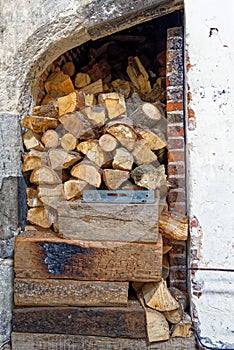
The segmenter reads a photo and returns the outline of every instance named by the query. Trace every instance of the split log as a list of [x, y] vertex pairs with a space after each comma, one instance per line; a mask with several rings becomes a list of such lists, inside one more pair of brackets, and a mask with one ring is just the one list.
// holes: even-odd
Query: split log
[[77, 111], [72, 113], [66, 114], [60, 117], [59, 120], [63, 125], [65, 129], [66, 130], [77, 138], [85, 140], [94, 138], [95, 136], [92, 126], [88, 119], [86, 119], [82, 112]]
[[126, 124], [122, 124], [118, 122], [116, 122], [113, 124], [111, 123], [106, 126], [104, 132], [110, 134], [116, 138], [122, 145], [130, 151], [134, 149], [136, 143], [137, 137], [137, 135], [135, 131], [131, 126]]
[[43, 206], [43, 204], [40, 200], [38, 196], [38, 189], [32, 187], [28, 187], [26, 190], [27, 200], [27, 205], [30, 207], [34, 207], [32, 208], [39, 207]]
[[157, 211], [157, 202], [150, 204], [145, 204], [111, 203], [75, 201], [76, 202], [63, 202], [58, 208], [59, 229], [64, 238], [75, 239], [83, 239], [103, 241], [143, 242], [156, 242], [161, 239], [158, 235], [158, 231], [157, 222], [158, 218]]
[[149, 164], [154, 162], [157, 160], [157, 156], [151, 151], [147, 144], [144, 140], [138, 140], [135, 145], [134, 150], [133, 148], [132, 154], [134, 158], [136, 164], [140, 165], [145, 164]]
[[92, 80], [95, 81], [99, 79], [103, 79], [104, 82], [110, 82], [111, 78], [111, 68], [108, 62], [105, 58], [103, 58], [93, 65], [92, 69], [88, 71], [89, 74]]
[[86, 182], [95, 187], [98, 188], [101, 186], [101, 171], [94, 163], [90, 162], [81, 162], [73, 167], [71, 170], [71, 175], [78, 179], [86, 181]]
[[127, 171], [117, 170], [108, 169], [104, 169], [103, 174], [103, 179], [108, 189], [113, 190], [119, 189], [122, 184], [129, 179], [130, 175], [131, 174]]
[[58, 90], [62, 92], [66, 95], [74, 91], [74, 87], [72, 82], [69, 76], [63, 73], [60, 69], [56, 69], [47, 79], [45, 83], [45, 89], [47, 93], [50, 93], [52, 91], [56, 91]]
[[41, 166], [43, 161], [43, 152], [38, 152], [36, 153], [31, 151], [31, 152], [23, 154], [22, 156], [23, 160], [22, 171], [24, 172], [29, 171]]
[[59, 116], [58, 111], [58, 105], [57, 100], [54, 99], [46, 104], [39, 106], [35, 106], [32, 111], [32, 115], [35, 116], [47, 117], [52, 118], [56, 118], [56, 120]]
[[124, 80], [118, 79], [117, 79], [113, 81], [112, 80], [111, 84], [116, 92], [121, 94], [126, 98], [128, 98], [131, 92], [131, 87], [129, 82]]
[[169, 290], [171, 294], [180, 305], [183, 311], [187, 308], [189, 303], [189, 299], [188, 294], [174, 287], [170, 287]]
[[55, 129], [58, 127], [59, 123], [59, 122], [57, 119], [53, 118], [37, 116], [25, 116], [23, 120], [21, 121], [21, 125], [26, 128], [31, 130], [36, 133], [44, 133], [46, 130], [51, 129]]
[[54, 90], [50, 91], [50, 93], [47, 93], [43, 99], [41, 103], [42, 105], [46, 105], [51, 102], [58, 98], [63, 96], [67, 94], [62, 91], [58, 90]]
[[58, 98], [58, 102], [59, 116], [61, 116], [70, 112], [78, 111], [79, 110], [85, 107], [85, 99], [83, 91], [79, 92], [75, 91], [77, 92], [73, 92], [65, 96]]
[[86, 181], [80, 180], [71, 179], [65, 182], [64, 183], [64, 193], [66, 200], [74, 199], [78, 199], [82, 198], [82, 194], [83, 190], [89, 186]]
[[172, 327], [171, 332], [171, 337], [180, 337], [187, 338], [192, 336], [193, 334], [193, 333], [190, 329], [192, 325], [192, 321], [190, 316], [186, 313], [184, 313], [181, 321], [177, 324]]
[[97, 107], [93, 106], [95, 107], [86, 107], [84, 111], [85, 114], [92, 124], [93, 126], [97, 127], [101, 127], [105, 124], [106, 120], [106, 118], [105, 109], [102, 107]]
[[28, 151], [29, 150], [34, 149], [39, 151], [43, 151], [44, 149], [44, 147], [40, 140], [40, 135], [36, 134], [31, 130], [29, 130], [23, 134], [23, 139], [24, 145]]
[[116, 139], [116, 138], [109, 134], [103, 134], [99, 139], [99, 144], [102, 150], [106, 152], [111, 152], [115, 150], [117, 148], [118, 142]]
[[101, 93], [103, 93], [104, 89], [103, 88], [103, 83], [102, 79], [100, 79], [96, 81], [95, 82], [88, 85], [82, 88], [82, 91], [86, 94], [90, 94], [97, 95]]
[[75, 136], [69, 133], [66, 133], [66, 134], [62, 136], [61, 141], [61, 145], [64, 150], [69, 151], [75, 150], [77, 145], [77, 140]]
[[158, 189], [165, 184], [166, 184], [166, 180], [165, 169], [163, 165], [158, 166], [157, 168], [155, 167], [151, 164], [147, 165], [141, 165], [134, 169], [131, 173], [131, 175], [137, 185], [153, 190]]
[[56, 215], [54, 211], [52, 208], [46, 207], [38, 207], [36, 208], [30, 208], [28, 211], [27, 216], [27, 220], [34, 225], [36, 225], [43, 228], [50, 228], [52, 224], [56, 219]]
[[142, 288], [142, 292], [146, 305], [150, 307], [159, 311], [169, 311], [174, 310], [179, 308], [179, 304], [173, 297], [169, 291], [164, 280], [160, 281], [162, 282], [152, 283], [146, 283]]
[[165, 103], [166, 101], [166, 81], [165, 76], [163, 77], [159, 77], [153, 87], [151, 91], [145, 94], [141, 94], [142, 100], [147, 101], [145, 102], [155, 103], [155, 101], [160, 101], [161, 103]]
[[14, 310], [12, 327], [14, 331], [21, 332], [44, 333], [57, 334], [74, 334], [98, 336], [103, 336], [129, 338], [145, 338], [146, 336], [144, 311], [138, 301], [129, 301], [128, 307], [109, 307], [105, 306], [89, 307], [56, 307], [38, 307], [18, 308]]
[[100, 167], [105, 167], [111, 164], [111, 159], [109, 155], [101, 149], [101, 147], [97, 144], [96, 146], [91, 149], [91, 150], [87, 152], [87, 156], [89, 160], [96, 164]]
[[85, 106], [89, 106], [91, 107], [96, 105], [96, 99], [94, 95], [95, 94], [85, 94]]
[[48, 155], [51, 167], [54, 170], [60, 170], [65, 169], [73, 165], [83, 158], [81, 156], [80, 154], [76, 152], [72, 153], [70, 151], [70, 153], [64, 150], [60, 149], [51, 149], [48, 153]]
[[177, 324], [181, 321], [183, 313], [183, 312], [180, 306], [179, 307], [178, 309], [169, 311], [163, 312], [163, 314], [167, 320], [169, 322], [173, 324]]
[[[157, 243], [116, 242], [112, 241], [95, 241], [62, 239], [52, 232], [36, 231], [25, 231], [15, 238], [15, 273], [17, 278], [62, 279], [114, 281], [157, 281], [161, 279], [162, 241], [159, 236]], [[95, 232], [97, 225], [93, 229]]]
[[77, 145], [77, 149], [79, 153], [80, 152], [86, 155], [87, 155], [87, 153], [97, 146], [99, 144], [98, 141], [99, 140], [88, 140], [86, 141], [81, 142]]
[[147, 307], [145, 307], [142, 291], [138, 291], [137, 294], [139, 300], [144, 309], [146, 318], [146, 323], [147, 337], [149, 342], [155, 342], [168, 340], [170, 337], [169, 330], [169, 326], [164, 315], [160, 312], [151, 309]]
[[188, 217], [183, 215], [182, 214], [168, 211], [162, 211], [162, 212], [159, 218], [159, 228], [160, 232], [163, 236], [173, 240], [180, 240], [184, 241], [187, 240], [188, 236]]
[[75, 81], [74, 83], [77, 88], [82, 88], [90, 84], [91, 83], [91, 79], [89, 75], [90, 74], [80, 72], [76, 74]]
[[114, 169], [125, 170], [131, 170], [133, 165], [134, 159], [131, 153], [130, 153], [124, 148], [118, 148], [115, 152], [115, 154], [113, 160], [112, 165]]
[[106, 108], [108, 114], [108, 118], [111, 119], [113, 119], [120, 116], [125, 113], [126, 113], [126, 108], [124, 96], [121, 94], [113, 92], [113, 93], [100, 94], [98, 97], [99, 103], [104, 105]]
[[59, 138], [59, 137], [56, 131], [52, 129], [49, 129], [42, 135], [41, 140], [45, 147], [48, 148], [56, 148], [58, 146]]
[[130, 79], [134, 86], [140, 93], [144, 94], [151, 91], [151, 87], [148, 74], [145, 69], [141, 62], [137, 56], [133, 57], [128, 57], [128, 62], [127, 73]]
[[16, 306], [94, 306], [127, 306], [128, 298], [128, 282], [118, 282], [86, 281], [64, 280], [50, 279], [46, 280], [40, 279], [20, 279], [16, 278], [14, 281], [14, 301]]
[[71, 61], [67, 61], [69, 62], [64, 63], [62, 67], [62, 69], [63, 73], [71, 77], [75, 74], [75, 66], [73, 62]]
[[50, 206], [54, 208], [58, 208], [57, 207], [60, 203], [62, 201], [65, 199], [63, 191], [63, 184], [59, 184], [57, 185], [39, 185], [38, 188], [38, 196], [42, 202], [46, 205]]
[[30, 177], [30, 182], [36, 184], [36, 185], [43, 184], [52, 184], [52, 185], [61, 183], [61, 181], [59, 177], [55, 171], [50, 168], [46, 166], [40, 166], [42, 167], [38, 167], [33, 170]]
[[167, 146], [167, 144], [166, 140], [162, 137], [161, 137], [154, 132], [148, 129], [144, 129], [146, 130], [138, 130], [138, 133], [143, 139], [146, 143], [147, 146], [152, 150], [158, 150], [163, 148]]

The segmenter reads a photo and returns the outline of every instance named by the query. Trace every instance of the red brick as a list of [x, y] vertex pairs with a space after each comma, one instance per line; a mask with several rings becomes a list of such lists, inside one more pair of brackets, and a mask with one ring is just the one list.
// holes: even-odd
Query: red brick
[[181, 151], [179, 150], [180, 151], [170, 150], [172, 151], [168, 152], [168, 162], [184, 161], [184, 152], [182, 149]]
[[185, 177], [179, 178], [173, 177], [169, 177], [168, 179], [168, 183], [169, 185], [172, 189], [181, 188], [185, 188]]
[[168, 164], [168, 167], [167, 168], [169, 176], [172, 175], [180, 175], [185, 174], [185, 168], [184, 164]]
[[173, 243], [172, 249], [170, 250], [169, 254], [174, 254], [172, 255], [178, 254], [176, 255], [181, 254], [179, 255], [184, 254], [185, 256], [186, 252], [186, 244], [184, 241], [182, 242]]
[[188, 288], [187, 285], [187, 281], [181, 280], [183, 281], [178, 280], [174, 281], [170, 280], [170, 287], [174, 287], [182, 291], [187, 292]]
[[184, 139], [182, 138], [169, 138], [168, 143], [168, 147], [170, 150], [173, 149], [184, 149]]
[[174, 255], [169, 253], [169, 263], [171, 267], [184, 266], [186, 266], [186, 255], [182, 254], [183, 255]]
[[183, 101], [179, 102], [168, 102], [167, 105], [166, 109], [168, 111], [166, 112], [182, 111], [183, 111], [184, 106]]
[[168, 125], [167, 129], [167, 133], [168, 137], [183, 136], [184, 136], [184, 128], [182, 124], [182, 126], [178, 125]]
[[184, 118], [183, 111], [179, 111], [175, 112], [171, 112], [167, 113], [167, 119], [168, 123], [172, 124], [175, 123], [184, 123]]
[[175, 281], [178, 280], [183, 281], [187, 279], [187, 275], [186, 266], [181, 266], [180, 270], [177, 265], [176, 267], [171, 267], [170, 270], [170, 279]]
[[168, 199], [168, 201], [171, 205], [171, 203], [184, 202], [185, 200], [185, 193], [184, 191], [170, 190], [167, 197]]
[[178, 213], [180, 213], [184, 215], [186, 214], [186, 207], [185, 203], [171, 203], [169, 206], [169, 210], [174, 211]]

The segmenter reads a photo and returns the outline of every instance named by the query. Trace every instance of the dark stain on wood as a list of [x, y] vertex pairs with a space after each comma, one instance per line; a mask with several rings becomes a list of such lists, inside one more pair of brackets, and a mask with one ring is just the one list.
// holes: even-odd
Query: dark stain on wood
[[52, 307], [18, 308], [14, 310], [13, 323], [13, 330], [17, 332], [63, 334], [74, 334], [100, 336], [127, 338], [146, 338], [146, 328], [144, 311], [138, 301], [130, 301], [128, 307]]
[[[48, 272], [54, 275], [64, 275], [66, 272], [66, 267], [70, 266], [70, 260], [73, 255], [78, 255], [89, 257], [87, 256], [92, 256], [94, 252], [89, 248], [85, 248], [61, 242], [61, 243], [44, 242], [42, 243], [38, 243], [43, 249], [44, 255], [43, 260], [46, 266], [47, 266]], [[76, 266], [75, 272], [76, 276], [84, 276], [82, 269], [83, 268], [79, 269], [79, 266]]]

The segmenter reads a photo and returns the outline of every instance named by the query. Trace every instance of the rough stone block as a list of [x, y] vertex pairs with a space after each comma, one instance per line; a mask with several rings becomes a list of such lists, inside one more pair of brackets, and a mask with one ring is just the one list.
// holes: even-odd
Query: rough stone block
[[2, 186], [0, 190], [0, 239], [7, 239], [13, 237], [14, 233], [17, 229], [18, 225], [18, 183], [17, 178], [12, 177], [8, 177], [3, 179]]
[[0, 259], [0, 274], [1, 278], [0, 289], [0, 344], [1, 344], [10, 339], [11, 327], [12, 310], [13, 304], [13, 265], [12, 260], [8, 259], [4, 260]]
[[1, 240], [0, 238], [0, 259], [11, 258], [13, 258], [14, 254], [14, 245], [15, 237], [12, 237], [12, 238], [5, 240]]
[[21, 161], [20, 154], [21, 156], [22, 145], [21, 130], [19, 122], [19, 116], [16, 114], [4, 113], [0, 113], [0, 189], [2, 185], [2, 180], [6, 177], [11, 177], [9, 176], [18, 177], [21, 173]]

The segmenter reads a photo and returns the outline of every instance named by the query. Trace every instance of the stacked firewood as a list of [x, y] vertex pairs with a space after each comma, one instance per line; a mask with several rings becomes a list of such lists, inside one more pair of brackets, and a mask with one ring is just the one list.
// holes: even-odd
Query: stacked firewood
[[[27, 200], [29, 208], [27, 220], [32, 224], [44, 228], [49, 228], [53, 226], [57, 231], [57, 206], [62, 201], [73, 201], [82, 198], [82, 193], [84, 189], [133, 190], [140, 190], [145, 189], [154, 190], [158, 189], [165, 194], [166, 184], [165, 166], [161, 163], [165, 157], [166, 143], [166, 121], [160, 99], [153, 103], [147, 101], [152, 99], [155, 93], [162, 90], [160, 86], [156, 84], [155, 88], [151, 88], [148, 74], [137, 56], [130, 57], [127, 69], [129, 80], [117, 79], [108, 83], [104, 83], [106, 75], [105, 66], [94, 65], [93, 69], [96, 73], [95, 77], [99, 77], [95, 69], [99, 72], [102, 78], [94, 81], [94, 72], [87, 73], [77, 72], [73, 82], [70, 76], [58, 68], [50, 75], [45, 83], [46, 95], [41, 106], [34, 107], [31, 116], [25, 116], [21, 124], [27, 130], [23, 135], [24, 145], [27, 151], [23, 156], [23, 171], [28, 182], [27, 195]], [[62, 68], [67, 72], [69, 67], [74, 74], [73, 62], [67, 62]]]
[[[101, 340], [103, 347], [116, 349], [137, 348], [148, 349], [147, 341], [156, 342], [179, 336], [190, 337], [191, 320], [186, 311], [188, 299], [185, 293], [173, 288], [168, 288], [166, 282], [169, 272], [168, 252], [172, 247], [169, 240], [187, 240], [188, 217], [166, 211], [167, 184], [165, 168], [167, 151], [166, 122], [164, 113], [165, 93], [165, 51], [156, 54], [157, 72], [152, 71], [150, 60], [144, 57], [122, 55], [119, 61], [113, 58], [117, 41], [134, 41], [144, 43], [144, 36], [114, 36], [101, 46], [89, 51], [90, 63], [78, 69], [71, 61], [57, 67], [45, 80], [45, 95], [41, 104], [33, 108], [32, 115], [24, 117], [22, 121], [24, 146], [26, 151], [23, 155], [23, 170], [27, 184], [28, 221], [31, 225], [15, 241], [15, 279], [14, 298], [16, 307], [13, 318], [13, 340], [17, 343], [25, 342], [25, 333], [32, 343], [38, 334], [53, 335], [71, 334], [92, 338], [92, 344]], [[125, 204], [87, 203], [83, 201], [83, 193], [87, 190], [134, 191], [149, 190], [155, 192], [155, 203], [146, 204]], [[116, 53], [121, 54], [119, 45]], [[164, 238], [164, 247], [161, 234]]]

